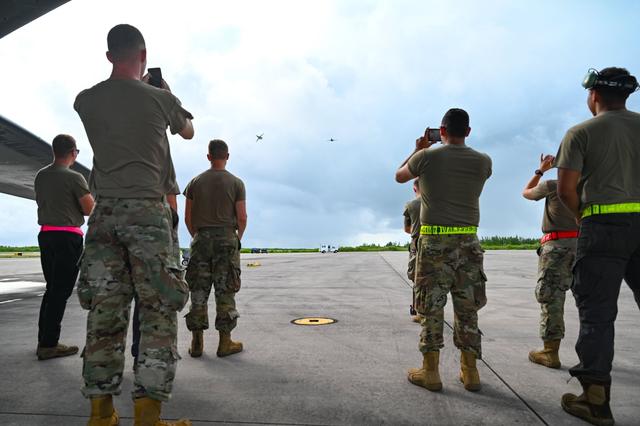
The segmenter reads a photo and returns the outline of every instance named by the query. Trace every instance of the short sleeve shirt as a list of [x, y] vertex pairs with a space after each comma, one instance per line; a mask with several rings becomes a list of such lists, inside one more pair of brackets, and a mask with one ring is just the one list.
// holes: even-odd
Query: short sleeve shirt
[[403, 214], [404, 216], [404, 224], [411, 227], [411, 238], [415, 239], [419, 237], [420, 229], [420, 218], [421, 198], [415, 198], [407, 203]]
[[463, 226], [478, 226], [480, 217], [479, 210], [479, 198], [486, 180], [492, 175], [492, 163], [490, 157], [465, 145], [445, 145], [438, 148], [423, 149], [412, 156], [408, 163], [409, 170], [415, 176], [419, 176], [422, 203], [420, 216], [422, 225]]
[[172, 134], [180, 132], [192, 115], [182, 107], [180, 101], [167, 90], [159, 89], [137, 80], [109, 79], [81, 92], [75, 100], [74, 107], [81, 118], [94, 153], [92, 174], [90, 180], [90, 186], [97, 196], [125, 198], [158, 198], [168, 193], [168, 180], [165, 174], [171, 160], [168, 140], [166, 130], [168, 126]]
[[219, 170], [209, 169], [192, 179], [185, 189], [184, 194], [191, 202], [191, 223], [195, 230], [205, 227], [229, 227], [237, 230], [236, 203], [246, 199], [245, 187], [243, 181], [226, 170]]
[[542, 229], [543, 233], [578, 230], [575, 218], [571, 211], [564, 206], [557, 195], [557, 180], [546, 180], [539, 183], [531, 192], [532, 197], [537, 201], [545, 198], [545, 206], [542, 224]]
[[34, 186], [38, 208], [38, 224], [43, 225], [80, 227], [84, 222], [84, 217], [79, 199], [90, 193], [86, 180], [81, 174], [63, 166], [52, 164], [38, 171], [35, 178]]
[[640, 114], [626, 110], [617, 110], [602, 113], [568, 130], [561, 143], [555, 162], [556, 167], [579, 171], [581, 175], [578, 185], [581, 205], [581, 210], [593, 204], [613, 204], [629, 202], [640, 202]]

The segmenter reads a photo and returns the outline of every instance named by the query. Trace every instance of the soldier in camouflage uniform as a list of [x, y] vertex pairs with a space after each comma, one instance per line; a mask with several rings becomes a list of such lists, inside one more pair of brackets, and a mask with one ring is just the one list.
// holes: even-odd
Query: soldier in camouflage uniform
[[[419, 179], [414, 179], [413, 188], [415, 194], [415, 198], [407, 203], [403, 212], [404, 220], [404, 228], [405, 232], [411, 235], [411, 239], [409, 247], [409, 257], [407, 275], [410, 280], [414, 283], [414, 288], [412, 289], [413, 297], [412, 310], [415, 310], [415, 275], [418, 239], [420, 234], [420, 210], [421, 202], [419, 188]], [[412, 320], [419, 324], [422, 318], [420, 314], [414, 314], [412, 311]]]
[[537, 284], [535, 292], [536, 298], [541, 306], [540, 329], [540, 336], [543, 341], [544, 349], [529, 352], [529, 360], [534, 363], [540, 364], [550, 368], [559, 368], [561, 364], [559, 357], [559, 347], [564, 335], [564, 315], [565, 293], [570, 288], [572, 281], [572, 268], [575, 260], [578, 231], [578, 226], [572, 213], [561, 202], [557, 194], [557, 180], [551, 180], [539, 181], [544, 173], [552, 168], [555, 157], [548, 155], [541, 158], [539, 167], [523, 191], [523, 196], [527, 199], [536, 201], [545, 198], [545, 207], [542, 226], [544, 235], [541, 246], [538, 250], [539, 259]]
[[125, 344], [131, 302], [135, 294], [138, 300], [140, 329], [139, 354], [136, 363], [133, 396], [135, 425], [184, 426], [191, 425], [191, 421], [165, 422], [160, 420], [161, 403], [170, 397], [178, 359], [177, 344], [177, 312], [183, 308], [188, 298], [188, 289], [176, 256], [178, 243], [172, 231], [172, 212], [165, 198], [172, 190], [166, 177], [166, 166], [171, 161], [166, 128], [186, 139], [193, 138], [192, 116], [162, 81], [163, 89], [153, 87], [141, 81], [146, 65], [146, 48], [141, 33], [131, 25], [122, 24], [111, 29], [107, 38], [109, 50], [107, 56], [113, 66], [112, 77], [78, 94], [74, 106], [81, 118], [94, 153], [90, 186], [97, 197], [97, 203], [89, 220], [85, 249], [81, 263], [78, 296], [82, 307], [88, 310], [86, 346], [83, 355], [83, 394], [91, 400], [91, 415], [88, 426], [118, 425], [119, 420], [111, 397], [120, 393], [124, 363]]
[[196, 176], [187, 186], [184, 193], [187, 199], [185, 209], [185, 222], [192, 236], [191, 251], [186, 277], [191, 295], [191, 306], [185, 318], [188, 329], [192, 332], [192, 343], [189, 352], [192, 357], [200, 357], [203, 352], [203, 332], [209, 328], [208, 311], [208, 300], [213, 285], [216, 307], [215, 327], [219, 333], [219, 343], [217, 353], [219, 357], [231, 355], [242, 351], [243, 343], [231, 341], [231, 332], [236, 326], [239, 315], [236, 308], [235, 295], [240, 289], [240, 244], [247, 222], [245, 188], [241, 180], [226, 170], [226, 164], [229, 156], [227, 144], [221, 140], [211, 140], [207, 156], [212, 168]]
[[478, 391], [481, 386], [475, 359], [481, 359], [481, 334], [478, 328], [478, 312], [486, 303], [485, 285], [486, 277], [483, 271], [483, 251], [476, 235], [479, 218], [479, 198], [485, 182], [491, 176], [491, 160], [487, 155], [476, 151], [465, 145], [465, 140], [470, 131], [468, 114], [462, 109], [451, 109], [443, 116], [440, 132], [444, 147], [428, 149], [438, 141], [429, 139], [429, 129], [416, 142], [416, 150], [401, 166], [396, 173], [396, 180], [401, 183], [419, 177], [422, 204], [420, 216], [421, 220], [415, 279], [417, 311], [423, 316], [419, 348], [423, 355], [423, 368], [409, 370], [408, 378], [411, 383], [436, 392], [443, 388], [439, 373], [439, 351], [444, 346], [443, 339], [444, 309], [447, 299], [447, 293], [451, 293], [455, 317], [454, 330], [454, 343], [461, 352], [460, 379], [468, 391]]

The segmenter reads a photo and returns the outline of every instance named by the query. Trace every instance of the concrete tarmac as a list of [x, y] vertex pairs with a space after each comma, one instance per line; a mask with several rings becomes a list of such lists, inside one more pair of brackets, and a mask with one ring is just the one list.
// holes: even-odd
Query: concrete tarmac
[[[587, 424], [562, 412], [559, 400], [564, 392], [580, 393], [579, 383], [570, 379], [567, 368], [578, 362], [573, 347], [578, 332], [577, 311], [569, 291], [565, 314], [567, 335], [561, 349], [562, 369], [553, 370], [529, 363], [527, 352], [542, 345], [538, 335], [539, 306], [534, 296], [537, 257], [533, 251], [492, 251], [485, 253], [488, 304], [480, 313], [484, 355], [479, 367], [483, 389], [476, 393], [466, 392], [458, 380], [459, 354], [453, 344], [451, 328], [446, 327], [440, 370], [444, 388], [439, 394], [411, 385], [405, 376], [408, 369], [422, 364], [417, 346], [420, 325], [410, 322], [408, 310], [412, 294], [405, 277], [407, 252], [315, 254], [243, 255], [243, 287], [236, 299], [241, 316], [233, 337], [246, 345], [244, 353], [225, 358], [216, 358], [217, 334], [214, 329], [205, 332], [205, 354], [196, 360], [188, 356], [190, 335], [180, 313], [179, 348], [181, 356], [172, 400], [163, 406], [164, 418], [190, 417], [195, 425], [225, 424], [234, 425], [514, 425], [580, 425]], [[4, 425], [85, 425], [90, 405], [81, 395], [81, 359], [77, 356], [38, 362], [35, 355], [39, 302], [44, 286], [38, 259], [0, 259], [0, 423]], [[623, 284], [619, 304], [611, 406], [618, 425], [640, 425], [638, 394], [640, 387], [640, 314], [629, 289]], [[64, 321], [61, 342], [83, 346], [86, 316], [74, 294], [70, 299]], [[127, 354], [122, 395], [114, 399], [124, 425], [131, 424], [132, 358]], [[292, 319], [311, 316], [327, 316], [339, 322], [324, 326], [300, 326], [291, 324]], [[453, 324], [451, 302], [446, 306], [446, 322]], [[249, 262], [261, 262], [260, 267], [246, 267]]]

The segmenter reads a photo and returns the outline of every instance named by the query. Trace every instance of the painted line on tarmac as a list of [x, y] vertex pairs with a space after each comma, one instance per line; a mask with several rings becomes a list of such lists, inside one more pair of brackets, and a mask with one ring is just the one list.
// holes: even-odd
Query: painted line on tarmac
[[[329, 424], [305, 423], [270, 422], [241, 421], [219, 420], [190, 419], [191, 422], [215, 424], [253, 425], [280, 426], [332, 426]], [[66, 418], [64, 417], [73, 418], [78, 418], [87, 419], [86, 415], [52, 413], [38, 413], [22, 412], [0, 411], [0, 416], [6, 415], [19, 416], [34, 416], [47, 417]], [[120, 419], [133, 420], [133, 417], [119, 416]], [[174, 421], [178, 419], [165, 419], [164, 420]]]
[[0, 301], [0, 304], [5, 304], [13, 302], [23, 300], [20, 298], [16, 299], [11, 299], [3, 301]]
[[[479, 360], [514, 394], [527, 408], [530, 411], [541, 421], [544, 425], [549, 426], [549, 424], [527, 401], [512, 387], [508, 384], [506, 380], [483, 359]], [[380, 253], [378, 253], [384, 261], [401, 279], [404, 283], [412, 288], [414, 288], [401, 273]], [[455, 330], [449, 322], [445, 320], [444, 323], [451, 331]]]

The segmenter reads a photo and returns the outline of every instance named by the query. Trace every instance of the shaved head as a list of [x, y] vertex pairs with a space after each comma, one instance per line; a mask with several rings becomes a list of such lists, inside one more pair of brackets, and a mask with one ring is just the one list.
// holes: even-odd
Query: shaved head
[[123, 61], [131, 58], [140, 51], [146, 49], [144, 39], [140, 31], [136, 28], [127, 24], [119, 24], [112, 28], [109, 32], [107, 37], [108, 51], [111, 57], [115, 61]]

